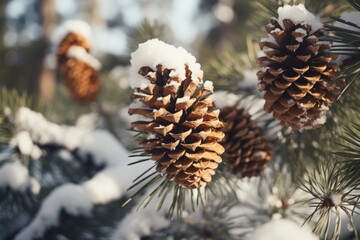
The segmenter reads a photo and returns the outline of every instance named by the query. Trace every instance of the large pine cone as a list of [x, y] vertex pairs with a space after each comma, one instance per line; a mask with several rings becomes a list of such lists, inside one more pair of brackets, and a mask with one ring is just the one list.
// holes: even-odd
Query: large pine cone
[[225, 151], [223, 155], [224, 161], [227, 165], [229, 171], [236, 175], [240, 175], [242, 177], [246, 177], [259, 176], [267, 166], [272, 156], [272, 146], [267, 137], [263, 132], [262, 128], [258, 126], [257, 122], [251, 119], [251, 115], [242, 108], [238, 108], [236, 106], [228, 106], [220, 109], [220, 120], [224, 122], [223, 132], [225, 133], [225, 137], [223, 141], [223, 144]]
[[334, 83], [334, 79], [337, 77], [338, 65], [333, 62], [334, 56], [327, 51], [331, 48], [330, 42], [322, 42], [317, 39], [323, 35], [322, 28], [313, 32], [311, 25], [304, 23], [294, 24], [290, 19], [283, 19], [284, 29], [274, 17], [266, 27], [267, 32], [271, 37], [260, 42], [260, 46], [266, 56], [258, 58], [258, 62], [263, 69], [257, 74], [260, 81], [258, 86], [260, 91], [265, 93], [264, 97], [265, 101], [264, 110], [269, 113], [273, 112], [273, 116], [281, 121], [283, 125], [292, 127], [295, 130], [312, 129], [320, 127], [325, 123], [328, 107], [336, 98], [340, 93], [340, 88]]
[[[75, 57], [68, 53], [74, 50], [78, 52], [83, 52], [82, 55], [89, 55], [86, 59], [90, 59], [93, 57], [89, 54], [90, 48], [90, 44], [87, 39], [78, 34], [70, 32], [60, 43], [57, 52], [57, 59], [59, 67], [61, 72], [64, 76], [65, 80], [65, 84], [70, 91], [74, 99], [80, 102], [91, 102], [96, 101], [98, 94], [100, 90], [99, 69], [95, 67], [88, 62], [83, 59]], [[96, 59], [92, 60], [96, 62]]]
[[211, 82], [206, 82], [202, 85], [202, 79], [192, 79], [192, 74], [187, 65], [184, 66], [186, 73], [186, 79], [182, 80], [177, 77], [171, 76], [171, 69], [165, 69], [159, 64], [155, 69], [145, 66], [139, 70], [139, 74], [143, 76], [150, 81], [149, 85], [142, 89], [136, 88], [130, 98], [139, 100], [144, 106], [135, 106], [129, 108], [129, 114], [139, 114], [149, 119], [148, 121], [136, 121], [131, 124], [131, 127], [137, 130], [149, 134], [146, 138], [142, 139], [140, 143], [143, 147], [146, 153], [151, 155], [152, 160], [156, 161], [156, 170], [161, 173], [165, 173], [167, 178], [190, 189], [197, 188], [204, 186], [211, 181], [212, 176], [222, 160], [220, 156], [225, 150], [219, 143], [224, 137], [224, 133], [220, 130], [223, 126], [222, 122], [218, 119], [219, 114], [219, 110], [215, 109], [213, 99], [208, 97], [212, 92], [213, 88]]

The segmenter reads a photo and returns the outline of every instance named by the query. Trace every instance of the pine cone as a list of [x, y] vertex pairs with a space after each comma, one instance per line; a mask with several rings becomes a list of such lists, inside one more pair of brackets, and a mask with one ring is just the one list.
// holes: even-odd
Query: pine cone
[[263, 69], [257, 73], [259, 80], [259, 90], [264, 93], [265, 102], [264, 109], [267, 112], [272, 113], [275, 118], [279, 119], [284, 126], [290, 126], [295, 130], [312, 129], [320, 127], [325, 123], [329, 105], [334, 102], [341, 91], [334, 81], [338, 74], [338, 65], [333, 62], [334, 56], [327, 51], [331, 48], [330, 42], [322, 42], [317, 39], [324, 34], [321, 28], [313, 30], [311, 25], [304, 22], [296, 24], [291, 19], [283, 19], [282, 24], [274, 17], [266, 27], [267, 32], [271, 37], [261, 41], [260, 46], [266, 56], [258, 58], [258, 62]]
[[96, 101], [100, 89], [99, 70], [99, 62], [89, 54], [90, 48], [90, 44], [87, 39], [76, 33], [70, 32], [61, 42], [57, 51], [57, 59], [60, 70], [65, 79], [65, 84], [70, 91], [74, 99], [80, 102], [89, 102]]
[[223, 156], [229, 171], [236, 175], [240, 175], [243, 177], [259, 176], [267, 166], [272, 156], [272, 146], [267, 137], [263, 133], [261, 127], [257, 126], [257, 122], [251, 119], [250, 114], [246, 112], [243, 108], [239, 108], [236, 105], [220, 108], [220, 120], [224, 122], [224, 128], [222, 129], [225, 134], [225, 137], [223, 141], [223, 145], [225, 149]]
[[172, 74], [174, 70], [165, 68], [161, 65], [157, 65], [156, 70], [146, 66], [140, 68], [138, 73], [147, 79], [151, 83], [144, 88], [136, 88], [130, 98], [139, 100], [144, 106], [140, 107], [129, 107], [129, 114], [139, 114], [151, 120], [147, 121], [136, 121], [131, 124], [131, 127], [142, 132], [148, 133], [148, 136], [140, 142], [146, 153], [151, 155], [152, 160], [156, 161], [156, 170], [161, 173], [165, 173], [167, 178], [190, 189], [197, 188], [204, 186], [211, 181], [212, 176], [222, 160], [220, 156], [225, 150], [219, 143], [224, 137], [224, 133], [219, 129], [223, 127], [222, 121], [219, 121], [219, 110], [214, 108], [214, 101], [208, 97], [212, 92], [213, 88], [211, 82], [206, 82], [202, 84], [202, 79], [193, 76], [187, 65], [184, 65], [186, 79], [182, 80]]

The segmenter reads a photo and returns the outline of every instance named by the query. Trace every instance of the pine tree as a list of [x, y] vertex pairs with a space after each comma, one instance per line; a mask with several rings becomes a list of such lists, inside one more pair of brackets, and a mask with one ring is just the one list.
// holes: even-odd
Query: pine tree
[[[196, 42], [200, 56], [196, 59], [193, 54], [194, 47], [187, 49], [177, 46], [166, 23], [146, 19], [129, 31], [129, 54], [121, 58], [101, 56], [92, 51], [90, 27], [82, 22], [69, 21], [64, 24], [53, 54], [57, 61], [58, 79], [56, 96], [46, 102], [20, 89], [9, 89], [1, 85], [0, 94], [0, 239], [253, 239], [326, 239], [337, 240], [358, 239], [360, 206], [359, 202], [360, 118], [360, 0], [337, 1], [259, 0], [255, 1], [202, 1], [200, 15], [213, 10], [221, 24], [210, 31], [202, 43]], [[91, 9], [89, 16], [96, 15], [93, 24], [99, 23], [98, 8], [80, 4], [78, 8]], [[229, 22], [221, 16], [221, 12], [235, 15]], [[108, 18], [109, 25], [125, 23]], [[250, 7], [251, 14], [244, 14], [243, 6]], [[151, 6], [147, 4], [147, 11], [152, 12]]]

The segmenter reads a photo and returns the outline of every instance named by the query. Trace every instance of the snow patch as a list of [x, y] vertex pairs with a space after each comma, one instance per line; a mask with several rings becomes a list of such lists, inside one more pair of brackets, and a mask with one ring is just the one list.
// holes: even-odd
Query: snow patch
[[335, 206], [337, 206], [341, 205], [343, 196], [343, 194], [339, 193], [331, 193], [330, 198], [332, 202]]
[[[36, 183], [33, 182], [32, 178], [30, 178], [28, 170], [24, 165], [17, 161], [13, 162], [5, 163], [0, 169], [0, 188], [10, 187], [12, 190], [17, 191], [24, 191], [30, 187], [30, 190], [35, 194], [39, 192], [38, 186], [35, 186]], [[31, 189], [32, 186], [35, 189]]]
[[266, 224], [256, 229], [253, 233], [249, 239], [252, 240], [286, 240], [290, 239], [295, 240], [320, 240], [317, 236], [313, 234], [309, 228], [305, 226], [302, 227], [293, 222], [289, 220], [281, 219], [276, 219], [278, 220], [273, 220]]
[[85, 48], [78, 46], [71, 46], [68, 51], [66, 55], [70, 58], [74, 58], [81, 61], [86, 63], [96, 70], [99, 70], [101, 67], [101, 63], [95, 58], [85, 50]]
[[[181, 98], [177, 98], [176, 103], [179, 104], [177, 103], [182, 103], [188, 101], [190, 98], [190, 96], [185, 96]], [[170, 96], [169, 94], [168, 96]]]
[[40, 145], [51, 144], [63, 145], [65, 147], [70, 150], [74, 150], [76, 148], [81, 144], [82, 140], [81, 136], [83, 136], [87, 133], [92, 132], [89, 129], [71, 126], [61, 126], [47, 121], [41, 113], [38, 113], [22, 106], [17, 112], [15, 118], [15, 124], [18, 132], [26, 131], [30, 135], [32, 142]]
[[212, 91], [213, 91], [214, 88], [213, 83], [212, 81], [206, 80], [203, 85], [203, 87]]
[[43, 202], [39, 211], [33, 221], [16, 236], [14, 240], [25, 240], [35, 238], [41, 238], [45, 232], [49, 227], [56, 226], [59, 224], [59, 215], [62, 210], [70, 214], [74, 215], [85, 214], [89, 214], [89, 213], [93, 206], [89, 195], [82, 186], [80, 186], [73, 184], [65, 184], [52, 192]]
[[215, 91], [213, 95], [215, 102], [217, 108], [221, 109], [225, 107], [233, 106], [238, 103], [240, 97], [232, 93], [230, 93], [226, 91]]
[[134, 211], [128, 214], [122, 221], [119, 225], [112, 238], [114, 240], [141, 240], [143, 236], [149, 235], [153, 232], [167, 227], [170, 225], [170, 221], [166, 219], [163, 215], [161, 215], [152, 209], [147, 208], [139, 212]]
[[79, 34], [90, 42], [92, 33], [91, 28], [89, 24], [81, 20], [69, 20], [65, 22], [55, 31], [53, 38], [53, 40], [57, 45], [70, 33], [72, 33]]
[[31, 138], [29, 133], [26, 131], [19, 131], [10, 141], [9, 146], [14, 148], [17, 147], [21, 153], [22, 154], [27, 156], [31, 156], [34, 159], [38, 159], [42, 156], [42, 152], [38, 146], [34, 144]]
[[192, 73], [192, 79], [203, 78], [203, 72], [200, 68], [200, 64], [196, 62], [196, 58], [181, 47], [175, 47], [169, 44], [167, 44], [157, 39], [151, 39], [139, 45], [138, 49], [131, 54], [131, 58], [130, 62], [131, 64], [129, 80], [130, 86], [132, 88], [143, 88], [149, 85], [150, 81], [145, 78], [138, 73], [139, 69], [144, 66], [148, 66], [152, 68], [152, 69], [156, 69], [156, 66], [160, 64], [165, 68], [172, 69], [171, 76], [177, 77], [181, 79], [181, 80], [185, 80], [185, 64], [189, 66], [189, 69]]
[[303, 4], [298, 4], [300, 5], [287, 5], [278, 8], [278, 21], [282, 28], [284, 28], [283, 20], [285, 19], [289, 19], [295, 24], [303, 23], [311, 25], [311, 32], [310, 34], [323, 27], [323, 25], [320, 20], [305, 8]]
[[[359, 27], [360, 27], [360, 12], [358, 11], [347, 11], [349, 12], [344, 12], [340, 15], [340, 19], [350, 22], [354, 24]], [[334, 26], [341, 28], [358, 32], [360, 32], [360, 28], [355, 27], [341, 22], [336, 22], [335, 21]]]
[[[65, 184], [55, 189], [43, 202], [39, 211], [36, 216], [14, 239], [19, 240], [37, 238], [41, 238], [48, 228], [59, 225], [59, 215], [62, 209], [72, 215], [89, 215], [96, 204], [106, 204], [120, 198], [127, 192], [127, 188], [131, 185], [134, 178], [138, 173], [146, 170], [153, 165], [152, 161], [134, 166], [126, 166], [130, 161], [128, 157], [129, 153], [115, 138], [115, 137], [105, 130], [91, 130], [79, 127], [62, 126], [49, 122], [40, 114], [32, 111], [26, 108], [21, 108], [16, 115], [15, 122], [18, 129], [28, 132], [32, 142], [44, 144], [56, 144], [70, 151], [77, 149], [80, 156], [86, 158], [90, 155], [95, 165], [104, 166], [104, 169], [92, 178], [78, 185], [72, 184]], [[11, 184], [11, 187], [21, 189], [29, 185], [34, 192], [38, 192], [40, 186], [35, 179], [29, 179], [27, 169], [18, 163], [11, 163], [16, 165], [5, 165], [0, 171], [0, 183]], [[131, 191], [137, 191], [136, 187]]]
[[[329, 107], [323, 104], [322, 106], [321, 104], [321, 110], [322, 110], [318, 118], [313, 120], [309, 119], [309, 117], [308, 116], [302, 117], [300, 119], [300, 127], [299, 131], [308, 130], [310, 130], [319, 125], [322, 125], [326, 123], [327, 117], [327, 112], [329, 111]], [[308, 125], [308, 124], [310, 120], [312, 121], [310, 125]]]

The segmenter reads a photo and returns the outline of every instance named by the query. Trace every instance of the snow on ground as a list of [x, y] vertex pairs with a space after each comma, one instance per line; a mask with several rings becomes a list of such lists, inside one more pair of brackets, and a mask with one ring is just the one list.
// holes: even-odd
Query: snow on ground
[[138, 49], [131, 54], [131, 59], [130, 61], [131, 65], [130, 72], [129, 81], [131, 88], [144, 88], [151, 82], [145, 78], [138, 73], [141, 67], [146, 66], [156, 69], [156, 66], [160, 64], [165, 68], [169, 69], [173, 69], [170, 75], [174, 77], [178, 77], [182, 80], [185, 80], [185, 64], [188, 65], [192, 73], [192, 79], [196, 81], [201, 81], [203, 76], [203, 72], [200, 68], [200, 64], [196, 62], [196, 58], [181, 47], [175, 47], [169, 44], [163, 42], [157, 39], [151, 39], [139, 45]]
[[[93, 130], [77, 127], [62, 126], [49, 122], [40, 114], [32, 111], [26, 108], [21, 108], [16, 116], [16, 121], [17, 128], [28, 133], [34, 144], [38, 143], [45, 144], [56, 144], [71, 150], [77, 149], [80, 155], [85, 157], [91, 155], [95, 164], [101, 165], [105, 165], [104, 169], [98, 173], [92, 178], [78, 185], [74, 184], [65, 184], [55, 189], [43, 202], [41, 207], [36, 216], [15, 238], [17, 240], [23, 240], [35, 237], [42, 237], [49, 227], [53, 227], [59, 224], [59, 216], [61, 209], [72, 215], [87, 215], [91, 213], [94, 205], [99, 204], [105, 204], [118, 199], [127, 193], [127, 188], [131, 186], [132, 180], [145, 170], [152, 166], [152, 162], [143, 163], [135, 166], [126, 166], [130, 161], [128, 157], [130, 154], [110, 133], [104, 130]], [[16, 182], [15, 186], [21, 186], [26, 182], [21, 174]], [[4, 177], [1, 173], [0, 178]]]

